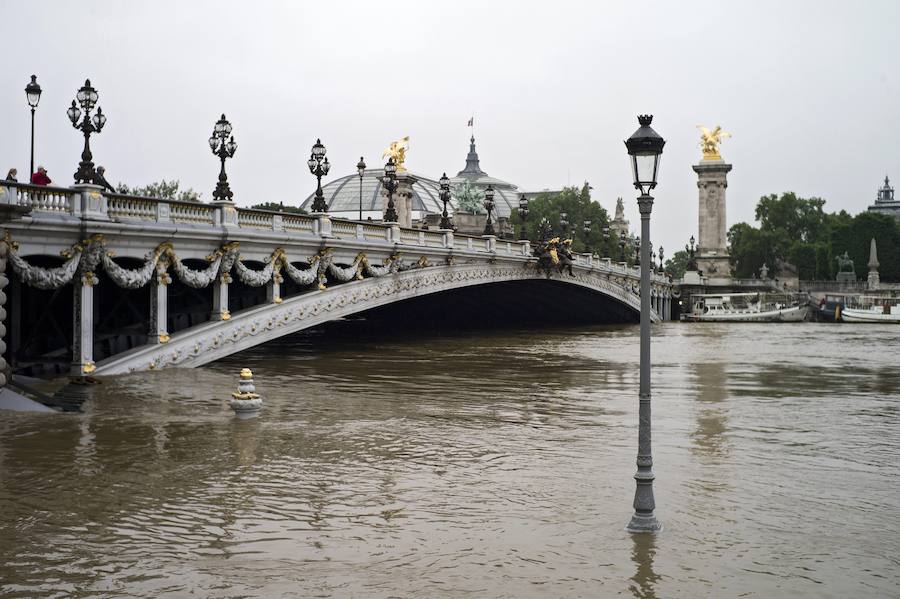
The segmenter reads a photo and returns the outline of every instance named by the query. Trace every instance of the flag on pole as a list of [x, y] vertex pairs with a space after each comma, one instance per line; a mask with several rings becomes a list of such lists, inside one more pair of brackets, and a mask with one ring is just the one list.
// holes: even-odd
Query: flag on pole
[[469, 120], [467, 126], [469, 127], [473, 127], [474, 125], [474, 116], [472, 116]]

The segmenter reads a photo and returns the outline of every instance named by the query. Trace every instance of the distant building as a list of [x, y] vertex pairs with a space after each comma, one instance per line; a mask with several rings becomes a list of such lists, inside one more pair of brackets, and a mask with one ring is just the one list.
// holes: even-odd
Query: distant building
[[889, 178], [886, 176], [884, 180], [884, 184], [878, 191], [875, 203], [868, 207], [868, 211], [881, 213], [891, 215], [900, 222], [900, 201], [895, 200], [894, 192], [894, 188], [890, 186]]

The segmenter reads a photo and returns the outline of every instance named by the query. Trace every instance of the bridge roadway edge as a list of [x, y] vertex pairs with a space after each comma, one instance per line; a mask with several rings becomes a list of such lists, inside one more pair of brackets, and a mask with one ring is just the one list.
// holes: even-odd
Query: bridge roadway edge
[[[118, 354], [98, 363], [95, 375], [112, 375], [171, 367], [197, 367], [264, 343], [326, 322], [399, 301], [469, 286], [516, 280], [544, 280], [547, 274], [524, 262], [520, 266], [477, 264], [438, 266], [410, 270], [384, 277], [370, 278], [334, 286], [285, 299], [282, 304], [265, 304], [234, 313], [229, 321], [211, 321], [174, 334], [168, 343], [143, 346]], [[586, 269], [578, 269], [584, 271], [572, 276], [553, 273], [551, 279], [584, 287], [608, 296], [639, 312], [639, 297]], [[655, 310], [651, 315], [654, 322], [660, 321]]]

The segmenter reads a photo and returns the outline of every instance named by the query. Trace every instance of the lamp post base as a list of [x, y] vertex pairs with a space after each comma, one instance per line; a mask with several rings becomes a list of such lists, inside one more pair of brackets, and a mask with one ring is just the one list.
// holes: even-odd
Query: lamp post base
[[626, 527], [626, 531], [633, 533], [650, 533], [662, 531], [662, 525], [653, 514], [641, 514], [635, 513]]

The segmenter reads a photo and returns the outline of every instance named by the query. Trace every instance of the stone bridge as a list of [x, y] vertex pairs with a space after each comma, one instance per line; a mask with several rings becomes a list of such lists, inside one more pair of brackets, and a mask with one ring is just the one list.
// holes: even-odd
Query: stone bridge
[[[415, 313], [415, 302], [428, 298], [454, 297], [473, 306], [493, 304], [507, 318], [578, 315], [595, 322], [638, 322], [640, 271], [586, 254], [577, 256], [571, 273], [540, 271], [528, 242], [462, 235], [446, 230], [419, 230], [388, 224], [332, 219], [325, 214], [303, 215], [238, 208], [232, 202], [196, 203], [106, 193], [92, 185], [58, 188], [0, 182], [0, 216], [4, 218], [0, 248], [0, 349], [15, 373], [46, 374], [47, 369], [75, 374], [114, 374], [176, 366], [195, 367], [296, 331], [375, 309], [395, 310], [400, 326]], [[672, 286], [664, 276], [652, 275], [653, 320], [667, 319], [671, 313]]]

